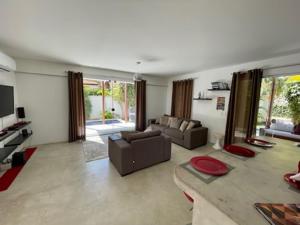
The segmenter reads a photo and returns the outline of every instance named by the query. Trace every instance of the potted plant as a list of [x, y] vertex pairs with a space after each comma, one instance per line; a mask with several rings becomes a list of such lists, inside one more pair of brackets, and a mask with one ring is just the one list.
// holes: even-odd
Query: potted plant
[[300, 82], [296, 82], [298, 83], [293, 83], [289, 85], [288, 89], [285, 96], [288, 102], [288, 106], [291, 114], [292, 120], [295, 126], [294, 129], [294, 133], [296, 134], [300, 134]]

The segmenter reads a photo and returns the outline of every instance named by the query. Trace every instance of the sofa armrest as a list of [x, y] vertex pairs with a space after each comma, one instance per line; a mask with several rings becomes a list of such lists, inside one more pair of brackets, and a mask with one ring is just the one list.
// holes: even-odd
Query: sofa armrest
[[133, 172], [133, 152], [130, 144], [124, 140], [122, 139], [116, 140], [112, 140], [109, 136], [108, 141], [108, 152], [110, 161], [112, 162], [118, 171], [122, 176], [127, 174]]
[[164, 138], [164, 159], [165, 161], [170, 160], [171, 156], [171, 150], [172, 138], [168, 136], [164, 135], [162, 135]]
[[204, 127], [196, 127], [198, 128], [193, 128], [184, 132], [184, 147], [185, 145], [188, 149], [192, 149], [199, 146], [205, 145], [207, 144], [208, 128]]
[[148, 121], [147, 125], [150, 126], [151, 124], [155, 124], [156, 120], [157, 119], [151, 118], [153, 119], [148, 119]]
[[264, 136], [265, 134], [265, 129], [267, 128], [259, 128], [259, 134], [260, 136]]

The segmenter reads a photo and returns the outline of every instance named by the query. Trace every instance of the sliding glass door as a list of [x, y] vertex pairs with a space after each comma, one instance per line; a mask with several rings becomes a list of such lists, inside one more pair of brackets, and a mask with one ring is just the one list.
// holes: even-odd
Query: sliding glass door
[[103, 135], [108, 134], [117, 133], [121, 131], [128, 130], [133, 130], [135, 126], [135, 94], [134, 87], [133, 83], [121, 81], [101, 80], [95, 80], [85, 79], [84, 82], [85, 102], [86, 116], [86, 124], [87, 136]]

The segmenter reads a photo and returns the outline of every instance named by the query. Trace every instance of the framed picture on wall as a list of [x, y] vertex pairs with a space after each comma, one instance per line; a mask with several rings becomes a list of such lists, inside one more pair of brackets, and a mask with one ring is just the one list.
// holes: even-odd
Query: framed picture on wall
[[217, 97], [217, 103], [216, 108], [217, 110], [221, 110], [224, 111], [225, 107], [225, 97]]

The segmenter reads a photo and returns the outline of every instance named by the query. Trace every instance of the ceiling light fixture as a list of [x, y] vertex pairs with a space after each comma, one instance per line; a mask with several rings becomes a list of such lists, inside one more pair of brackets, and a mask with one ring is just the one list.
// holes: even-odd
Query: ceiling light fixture
[[138, 61], [136, 63], [136, 68], [137, 66], [136, 71], [134, 74], [133, 79], [135, 81], [141, 81], [142, 79], [142, 75], [138, 72], [140, 72], [139, 69], [139, 67], [141, 63], [142, 62]]

